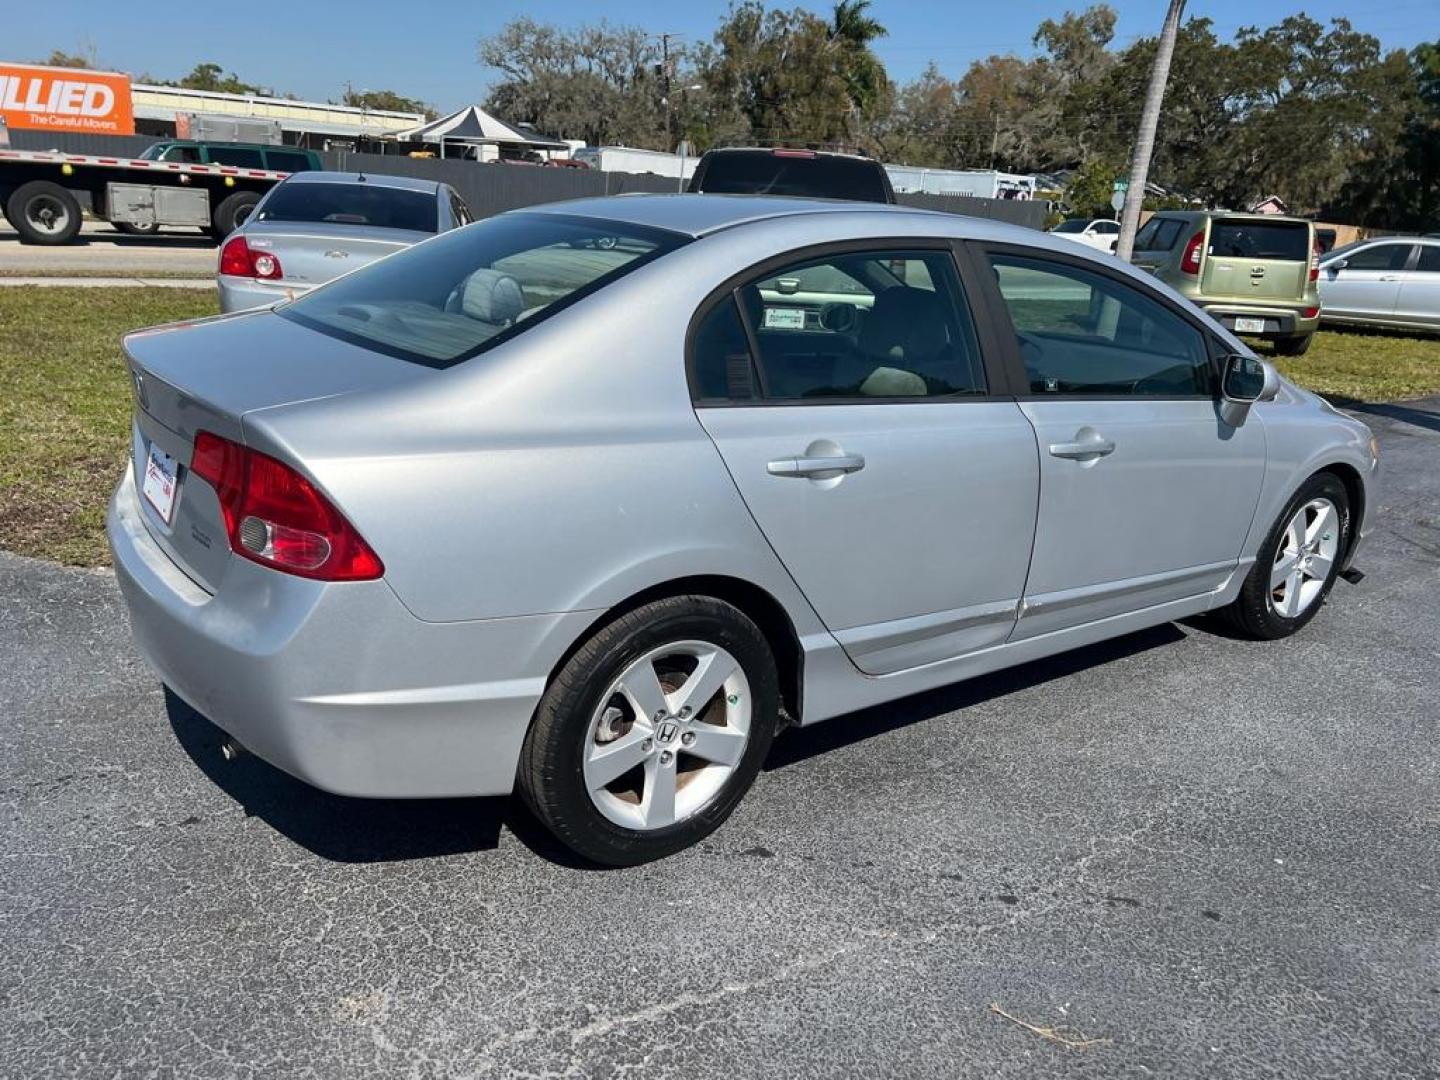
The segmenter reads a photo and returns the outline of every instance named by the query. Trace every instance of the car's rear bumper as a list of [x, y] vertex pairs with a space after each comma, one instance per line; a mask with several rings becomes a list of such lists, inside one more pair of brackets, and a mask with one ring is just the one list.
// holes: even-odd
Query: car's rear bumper
[[[1229, 330], [1264, 338], [1287, 337], [1299, 337], [1315, 332], [1320, 326], [1320, 314], [1306, 318], [1303, 309], [1265, 305], [1222, 302], [1207, 302], [1201, 301], [1204, 310]], [[1237, 322], [1241, 319], [1264, 319], [1264, 329], [1260, 331], [1248, 330], [1237, 330]]]
[[127, 470], [109, 506], [107, 529], [116, 572], [138, 645], [168, 687], [253, 753], [308, 783], [335, 793], [371, 797], [414, 797], [505, 794], [512, 790], [521, 743], [551, 667], [592, 614], [580, 613], [448, 623], [427, 623], [412, 616], [385, 581], [324, 583], [282, 574], [237, 557], [228, 565], [213, 596], [193, 582], [153, 541], [142, 520], [132, 471]]
[[264, 307], [302, 295], [312, 289], [314, 285], [287, 284], [283, 281], [273, 282], [227, 275], [217, 275], [217, 286], [222, 314]]

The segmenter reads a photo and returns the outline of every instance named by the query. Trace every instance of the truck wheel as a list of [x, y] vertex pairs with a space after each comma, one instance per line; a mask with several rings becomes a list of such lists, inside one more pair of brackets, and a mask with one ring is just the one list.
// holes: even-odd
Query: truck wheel
[[22, 243], [42, 245], [62, 245], [72, 242], [81, 228], [82, 216], [80, 205], [71, 192], [57, 184], [47, 181], [31, 181], [16, 188], [6, 201], [6, 216], [19, 234]]
[[153, 236], [158, 234], [161, 228], [157, 223], [145, 226], [127, 222], [112, 222], [112, 227], [123, 234], [137, 236]]
[[222, 239], [241, 225], [249, 216], [260, 199], [259, 195], [253, 192], [241, 191], [232, 194], [223, 199], [213, 212], [212, 219], [214, 234]]

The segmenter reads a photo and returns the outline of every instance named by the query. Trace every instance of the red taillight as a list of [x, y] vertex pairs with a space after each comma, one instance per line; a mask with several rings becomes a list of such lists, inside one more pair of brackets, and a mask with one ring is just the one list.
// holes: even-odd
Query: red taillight
[[1319, 315], [1320, 309], [1318, 306], [1302, 309], [1302, 317], [1306, 319], [1312, 319]]
[[378, 557], [338, 510], [301, 474], [278, 460], [208, 432], [197, 433], [190, 471], [214, 487], [220, 502], [230, 546], [235, 553], [272, 568], [310, 578], [329, 581], [369, 580], [382, 576], [384, 569]]
[[1317, 282], [1319, 275], [1319, 263], [1322, 252], [1318, 240], [1312, 248], [1312, 258], [1310, 262], [1309, 277], [1309, 282]]
[[259, 278], [266, 280], [278, 280], [283, 278], [283, 270], [277, 257], [272, 253], [251, 249], [243, 235], [236, 235], [227, 240], [221, 250], [219, 271], [222, 275]]
[[1180, 264], [1180, 270], [1184, 273], [1193, 275], [1199, 272], [1202, 254], [1202, 247], [1204, 240], [1204, 234], [1203, 230], [1194, 234], [1189, 240], [1184, 250]]

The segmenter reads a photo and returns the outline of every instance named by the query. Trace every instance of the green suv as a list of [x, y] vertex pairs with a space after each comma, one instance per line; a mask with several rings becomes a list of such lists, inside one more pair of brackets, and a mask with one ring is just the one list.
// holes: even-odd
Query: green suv
[[1278, 354], [1293, 356], [1306, 352], [1319, 325], [1318, 248], [1312, 222], [1283, 216], [1197, 211], [1161, 211], [1149, 219], [1136, 235], [1132, 263], [1150, 272], [1202, 308], [1234, 332], [1270, 340]]

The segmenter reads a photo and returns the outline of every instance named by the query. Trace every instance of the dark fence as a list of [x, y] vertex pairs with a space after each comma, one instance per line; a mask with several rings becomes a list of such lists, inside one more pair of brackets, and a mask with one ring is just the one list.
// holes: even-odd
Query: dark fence
[[327, 152], [321, 155], [329, 168], [417, 177], [446, 182], [456, 189], [478, 218], [525, 206], [588, 197], [635, 192], [672, 192], [680, 189], [678, 180], [650, 174], [609, 173], [590, 170], [472, 162], [463, 160], [415, 159], [402, 156]]
[[1043, 231], [1048, 212], [1047, 204], [1043, 201], [999, 199], [918, 193], [897, 194], [897, 200], [901, 205], [997, 220]]
[[[636, 192], [671, 192], [680, 189], [678, 180], [650, 174], [632, 174], [516, 165], [484, 164], [461, 160], [418, 159], [397, 155], [356, 154], [330, 151], [320, 154], [329, 168], [418, 177], [446, 182], [456, 189], [478, 217], [536, 204], [580, 198]], [[924, 194], [902, 194], [897, 197], [902, 205], [991, 219], [1042, 230], [1047, 212], [1044, 202], [1007, 200]], [[126, 157], [134, 156], [161, 139], [145, 136], [112, 136], [54, 132], [10, 131], [11, 148]]]

